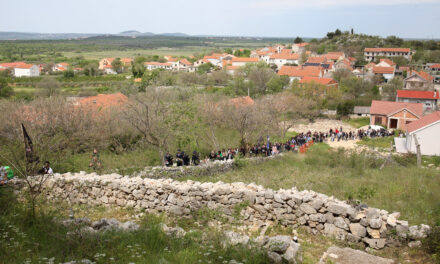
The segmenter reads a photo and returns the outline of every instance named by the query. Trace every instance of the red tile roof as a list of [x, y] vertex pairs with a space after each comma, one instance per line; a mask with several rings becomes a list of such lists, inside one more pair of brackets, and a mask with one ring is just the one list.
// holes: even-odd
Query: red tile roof
[[433, 69], [440, 69], [440, 64], [433, 64], [435, 65], [431, 65], [430, 68]]
[[193, 64], [186, 59], [182, 59], [181, 61], [180, 59], [180, 63], [181, 63], [185, 65], [190, 66]]
[[165, 59], [169, 62], [176, 62], [177, 60], [177, 58], [175, 58], [172, 56], [164, 56]]
[[30, 69], [30, 68], [35, 65], [24, 63], [26, 62], [14, 62], [10, 63], [2, 63], [1, 62], [0, 67], [9, 68], [15, 68], [26, 69]]
[[405, 98], [424, 99], [440, 99], [439, 92], [430, 91], [426, 91], [406, 90], [397, 90], [397, 97], [401, 98]]
[[121, 62], [122, 62], [127, 65], [127, 64], [131, 64], [129, 63], [133, 62], [133, 59], [129, 58], [121, 58]]
[[119, 106], [125, 104], [128, 100], [128, 99], [124, 94], [120, 93], [117, 93], [113, 94], [98, 94], [97, 96], [93, 96], [82, 99], [78, 101], [79, 106], [84, 106], [95, 107], [101, 109], [106, 107], [115, 106]]
[[429, 125], [440, 121], [440, 111], [436, 111], [417, 120], [410, 123], [406, 125], [406, 129], [408, 133], [410, 133], [420, 129]]
[[323, 63], [327, 61], [327, 58], [324, 56], [318, 56], [314, 57], [309, 57], [307, 60], [308, 63]]
[[384, 62], [391, 66], [397, 65], [395, 63], [389, 59], [383, 58], [385, 59], [380, 59], [380, 62]]
[[344, 54], [343, 52], [329, 52], [323, 56], [325, 57], [329, 60], [337, 60], [341, 57], [345, 55]]
[[294, 44], [295, 46], [300, 47], [304, 47], [309, 45], [309, 43], [305, 42], [304, 43], [300, 43]]
[[299, 83], [315, 83], [325, 85], [330, 85], [337, 84], [337, 81], [331, 78], [325, 78], [313, 77], [307, 76], [303, 78], [302, 78]]
[[399, 102], [385, 101], [381, 101], [373, 100], [371, 106], [370, 110], [370, 114], [383, 115], [388, 115], [396, 112], [405, 108], [420, 117], [423, 115], [423, 104], [421, 103], [413, 103]]
[[393, 74], [395, 70], [394, 67], [382, 67], [374, 66], [373, 69], [373, 73], [378, 74]]
[[277, 54], [272, 54], [270, 57], [270, 59], [277, 59], [294, 60], [298, 60], [300, 57], [300, 55], [296, 53], [291, 54], [281, 53], [275, 53]]
[[408, 77], [406, 78], [410, 77], [416, 74], [418, 75], [427, 81], [431, 81], [435, 78], [428, 73], [423, 71], [418, 71], [420, 72], [413, 70], [407, 73], [407, 75]]
[[232, 62], [243, 62], [256, 63], [260, 60], [258, 58], [254, 58], [238, 57], [234, 57], [236, 58], [232, 58]]
[[278, 73], [278, 75], [286, 75], [290, 77], [301, 77], [299, 78], [306, 77], [320, 77], [321, 73], [321, 67], [315, 66], [304, 67], [298, 66], [282, 66]]
[[368, 63], [366, 66], [365, 64], [365, 68], [367, 68], [367, 69], [375, 67], [377, 65], [373, 62]]
[[410, 52], [410, 48], [365, 48], [364, 52]]
[[144, 62], [144, 65], [148, 65], [163, 66], [168, 66], [168, 67], [172, 66], [172, 63], [168, 63], [152, 62]]

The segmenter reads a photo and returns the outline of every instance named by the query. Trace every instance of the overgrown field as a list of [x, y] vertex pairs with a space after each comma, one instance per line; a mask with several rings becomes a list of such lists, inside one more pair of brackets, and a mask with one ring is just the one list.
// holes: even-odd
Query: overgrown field
[[342, 150], [331, 150], [324, 144], [319, 145], [315, 144], [306, 154], [289, 153], [279, 158], [258, 164], [249, 164], [245, 161], [240, 161], [241, 168], [215, 177], [196, 178], [192, 180], [207, 181], [240, 182], [250, 183], [254, 182], [269, 188], [276, 189], [296, 187], [301, 190], [307, 189], [333, 196], [345, 200], [357, 200], [370, 206], [387, 210], [390, 212], [397, 211], [401, 213], [401, 219], [408, 220], [412, 225], [421, 223], [432, 224], [440, 218], [440, 171], [435, 169], [420, 169], [416, 167], [415, 157], [394, 157], [400, 165], [387, 165], [384, 169], [380, 170], [383, 160], [370, 157], [364, 154], [346, 153]]
[[267, 255], [258, 248], [249, 248], [242, 246], [222, 246], [224, 239], [222, 233], [217, 231], [202, 232], [197, 230], [188, 234], [181, 238], [167, 236], [160, 227], [161, 217], [148, 216], [140, 221], [141, 229], [132, 232], [114, 231], [101, 232], [97, 234], [90, 234], [79, 232], [77, 226], [67, 227], [56, 221], [53, 217], [63, 217], [62, 213], [55, 209], [44, 209], [43, 203], [39, 215], [35, 218], [30, 217], [21, 203], [13, 197], [11, 191], [0, 187], [0, 263], [60, 263], [75, 260], [89, 259], [97, 263], [212, 263], [228, 263], [233, 260], [243, 263], [268, 263]]

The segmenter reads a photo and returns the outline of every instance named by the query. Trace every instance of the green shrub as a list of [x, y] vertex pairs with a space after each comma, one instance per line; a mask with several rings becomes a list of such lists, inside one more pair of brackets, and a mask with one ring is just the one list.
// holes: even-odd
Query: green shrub
[[440, 263], [440, 225], [439, 225], [432, 227], [431, 231], [428, 235], [426, 239], [424, 239], [423, 244], [424, 245], [427, 252], [433, 256], [434, 261], [436, 261], [436, 263]]

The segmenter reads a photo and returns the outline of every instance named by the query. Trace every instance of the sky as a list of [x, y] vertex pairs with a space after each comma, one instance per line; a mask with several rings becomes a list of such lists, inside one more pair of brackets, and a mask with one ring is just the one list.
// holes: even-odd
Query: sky
[[153, 0], [25, 0], [17, 1], [0, 0], [2, 9], [0, 31], [51, 33], [117, 33], [128, 30], [158, 33], [180, 32], [192, 35], [217, 35], [279, 37], [323, 37], [328, 32], [336, 29], [347, 30], [353, 28], [355, 32], [360, 33], [383, 36], [395, 35], [405, 38], [440, 38], [440, 0]]

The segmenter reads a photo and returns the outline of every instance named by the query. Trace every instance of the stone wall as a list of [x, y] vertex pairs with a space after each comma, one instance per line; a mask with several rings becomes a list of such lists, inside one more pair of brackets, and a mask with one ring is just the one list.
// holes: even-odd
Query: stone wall
[[380, 249], [393, 241], [389, 235], [391, 230], [400, 237], [411, 240], [416, 240], [425, 236], [430, 226], [423, 225], [409, 227], [407, 221], [398, 220], [400, 214], [372, 208], [354, 207], [344, 202], [313, 191], [299, 191], [295, 188], [275, 191], [253, 184], [247, 184], [239, 182], [229, 184], [221, 182], [213, 183], [209, 182], [203, 183], [192, 181], [181, 182], [170, 179], [155, 179], [123, 176], [116, 174], [102, 175], [81, 173], [54, 174], [46, 181], [44, 189], [48, 198], [66, 201], [76, 204], [103, 205], [114, 205], [124, 207], [142, 208], [151, 213], [163, 212], [181, 216], [190, 216], [192, 212], [205, 207], [210, 209], [221, 210], [225, 216], [231, 218], [236, 217], [237, 208], [244, 208], [240, 211], [241, 219], [245, 224], [261, 226], [270, 223], [276, 222], [293, 227], [304, 226], [315, 234], [320, 233], [353, 242], [362, 241], [372, 248]]

